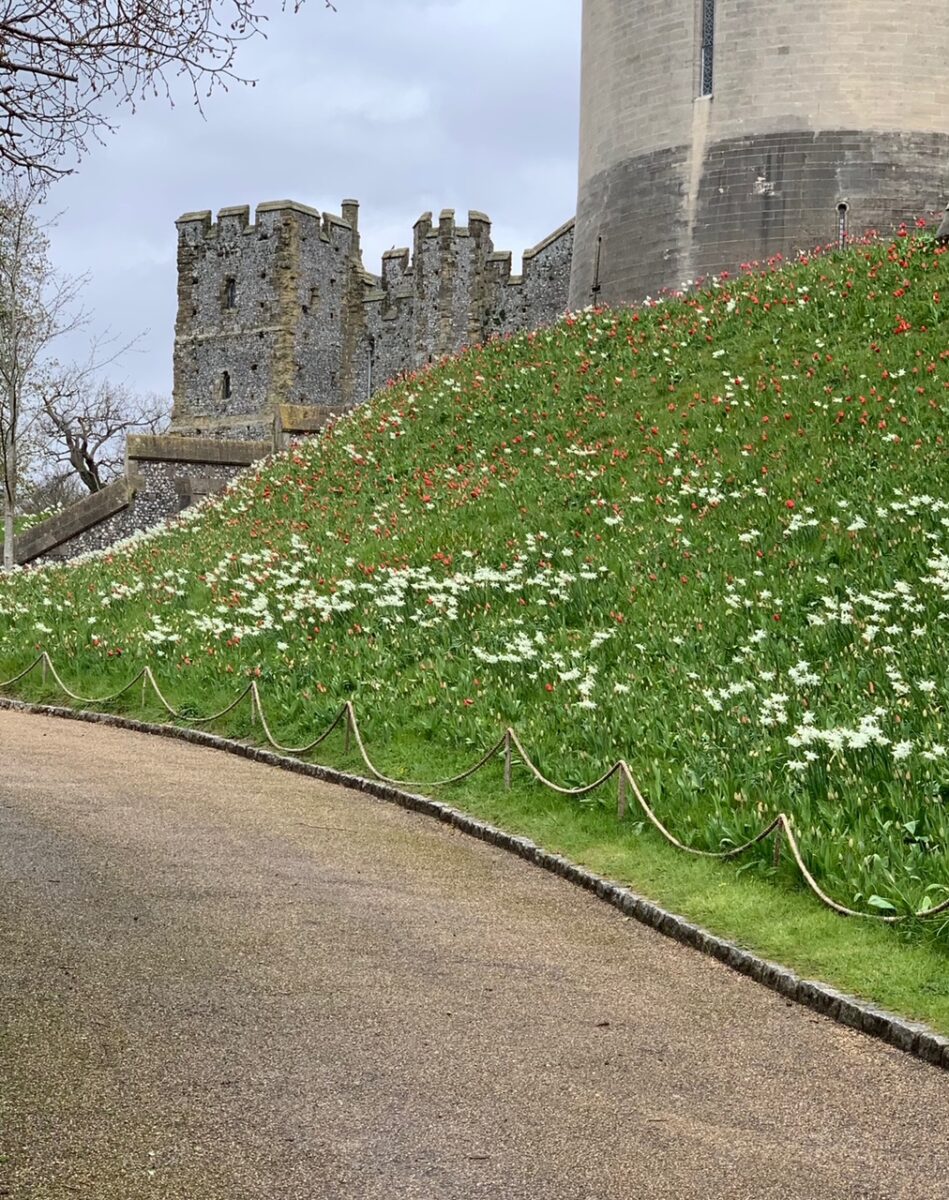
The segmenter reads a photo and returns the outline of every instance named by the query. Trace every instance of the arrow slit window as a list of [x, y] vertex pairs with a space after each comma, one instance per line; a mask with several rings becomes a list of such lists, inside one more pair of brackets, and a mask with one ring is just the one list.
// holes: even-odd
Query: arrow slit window
[[712, 96], [713, 90], [715, 35], [715, 0], [701, 0], [701, 40], [700, 63], [700, 96]]

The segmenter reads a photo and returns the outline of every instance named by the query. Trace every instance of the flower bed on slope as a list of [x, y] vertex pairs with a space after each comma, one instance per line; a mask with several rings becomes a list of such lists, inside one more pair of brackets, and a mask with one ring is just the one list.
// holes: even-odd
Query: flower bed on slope
[[398, 772], [442, 750], [449, 765], [467, 762], [507, 724], [515, 724], [546, 774], [566, 784], [584, 782], [624, 756], [665, 822], [687, 843], [714, 850], [744, 841], [778, 810], [791, 813], [809, 864], [822, 885], [844, 903], [888, 913], [933, 906], [949, 895], [949, 682], [945, 669], [949, 606], [949, 320], [943, 299], [949, 257], [927, 238], [910, 237], [718, 283], [713, 290], [639, 311], [578, 313], [553, 329], [489, 345], [389, 388], [322, 437], [273, 460], [177, 527], [90, 562], [23, 572], [0, 580], [0, 673], [9, 678], [42, 648], [84, 690], [112, 691], [148, 661], [174, 701], [208, 713], [257, 677], [272, 722], [288, 740], [307, 736], [353, 698], [377, 760]]

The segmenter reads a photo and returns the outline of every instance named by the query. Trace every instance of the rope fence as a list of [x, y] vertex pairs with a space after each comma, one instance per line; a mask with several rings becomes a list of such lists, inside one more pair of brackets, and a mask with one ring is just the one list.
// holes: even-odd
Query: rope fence
[[10, 679], [0, 683], [0, 690], [6, 690], [40, 669], [44, 683], [51, 678], [64, 695], [80, 704], [99, 706], [117, 701], [141, 681], [143, 705], [150, 689], [171, 719], [193, 725], [211, 724], [229, 714], [249, 697], [252, 723], [260, 727], [267, 742], [278, 752], [298, 756], [310, 753], [342, 725], [348, 752], [353, 741], [367, 771], [378, 781], [399, 788], [425, 789], [445, 787], [468, 780], [499, 755], [503, 755], [504, 786], [511, 789], [515, 753], [537, 782], [559, 796], [581, 798], [617, 778], [617, 815], [621, 820], [630, 810], [630, 794], [652, 827], [672, 846], [693, 856], [722, 861], [735, 859], [770, 837], [774, 837], [774, 860], [776, 867], [785, 842], [804, 882], [823, 904], [839, 915], [866, 919], [893, 925], [912, 919], [927, 919], [949, 911], [949, 899], [928, 909], [909, 914], [888, 915], [858, 911], [837, 902], [822, 889], [805, 863], [790, 817], [781, 812], [745, 844], [718, 852], [699, 849], [683, 843], [662, 823], [640, 790], [629, 764], [622, 758], [591, 783], [573, 788], [564, 787], [546, 777], [531, 758], [516, 730], [510, 726], [473, 766], [446, 779], [419, 782], [394, 779], [379, 770], [369, 756], [352, 701], [347, 701], [324, 731], [304, 746], [293, 747], [280, 744], [269, 725], [256, 681], [251, 681], [230, 704], [211, 716], [196, 717], [176, 709], [164, 695], [150, 667], [146, 664], [121, 690], [104, 697], [85, 697], [70, 689], [44, 650], [30, 665]]

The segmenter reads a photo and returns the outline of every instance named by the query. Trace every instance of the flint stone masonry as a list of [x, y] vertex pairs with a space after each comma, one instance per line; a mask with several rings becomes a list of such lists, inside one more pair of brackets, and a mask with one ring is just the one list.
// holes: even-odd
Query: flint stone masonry
[[453, 211], [423, 215], [415, 225], [412, 247], [386, 253], [379, 277], [367, 272], [361, 259], [357, 201], [346, 200], [340, 216], [325, 214], [288, 200], [258, 205], [252, 224], [249, 207], [221, 209], [215, 223], [210, 212], [187, 213], [179, 219], [178, 270], [179, 274], [172, 432], [188, 436], [272, 439], [279, 446], [292, 434], [311, 434], [394, 379], [491, 337], [552, 323], [566, 310], [574, 226], [568, 222], [523, 256], [522, 275], [512, 275], [511, 254], [494, 251], [489, 217], [470, 211], [467, 226], [458, 225]]
[[74, 505], [16, 539], [16, 561], [21, 564], [68, 560], [89, 552], [102, 550], [121, 540], [171, 518], [195, 502], [224, 489], [234, 476], [271, 452], [271, 443], [173, 437], [129, 436], [126, 474], [122, 479]]

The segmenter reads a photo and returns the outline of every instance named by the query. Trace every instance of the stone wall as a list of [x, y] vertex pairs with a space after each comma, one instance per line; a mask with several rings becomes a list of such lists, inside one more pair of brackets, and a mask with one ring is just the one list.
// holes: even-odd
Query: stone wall
[[379, 276], [368, 274], [361, 259], [356, 201], [343, 201], [342, 216], [323, 214], [287, 200], [259, 205], [252, 224], [248, 208], [224, 209], [214, 223], [209, 212], [189, 213], [179, 219], [179, 303], [176, 330], [173, 429], [178, 434], [260, 438], [273, 436], [275, 419], [282, 405], [337, 414], [362, 401], [389, 380], [500, 333], [534, 328], [557, 319], [566, 309], [574, 226], [569, 222], [524, 256], [523, 275], [511, 275], [511, 255], [494, 252], [489, 218], [472, 211], [465, 226], [457, 225], [453, 211], [442, 212], [437, 223], [427, 213], [415, 224], [412, 248], [387, 252]]
[[271, 443], [175, 437], [133, 436], [128, 439], [126, 472], [123, 478], [38, 525], [16, 540], [16, 561], [21, 564], [69, 560], [87, 552], [103, 550], [114, 543], [169, 519], [192, 503], [224, 489], [235, 475], [271, 452]]
[[484, 332], [507, 334], [533, 329], [556, 320], [565, 310], [564, 299], [569, 290], [574, 244], [574, 221], [570, 220], [534, 248], [524, 252], [522, 274], [518, 276], [511, 275], [511, 255], [507, 253], [493, 253], [488, 260], [490, 306]]
[[[944, 0], [795, 0], [715, 0], [715, 30], [711, 95], [702, 95], [702, 20], [706, 0], [584, 0], [579, 198], [570, 305], [628, 302], [721, 270], [835, 241], [838, 230], [838, 204], [847, 203], [848, 233], [891, 232], [899, 223], [943, 208], [949, 188], [949, 71], [949, 27]], [[600, 291], [593, 291], [599, 245]]]
[[135, 497], [136, 481], [127, 473], [124, 477], [31, 528], [15, 538], [15, 561], [21, 565], [44, 557], [58, 558], [62, 547], [77, 546], [73, 553], [78, 554], [87, 549], [98, 548], [98, 544], [94, 544], [97, 530], [107, 531], [122, 526], [127, 512]]
[[436, 225], [428, 213], [415, 224], [413, 248], [388, 252], [380, 276], [368, 275], [361, 261], [356, 201], [344, 201], [342, 216], [324, 215], [288, 200], [259, 205], [252, 224], [248, 207], [223, 209], [214, 222], [209, 212], [186, 213], [178, 222], [178, 307], [174, 363], [174, 404], [171, 436], [129, 438], [126, 478], [30, 531], [16, 546], [20, 563], [68, 559], [103, 548], [173, 516], [195, 500], [221, 489], [236, 472], [299, 436], [311, 436], [392, 379], [488, 338], [552, 322], [565, 310], [574, 227], [571, 221], [524, 255], [522, 275], [511, 275], [511, 255], [494, 252], [489, 218], [473, 211], [461, 227], [451, 211], [442, 212]]

